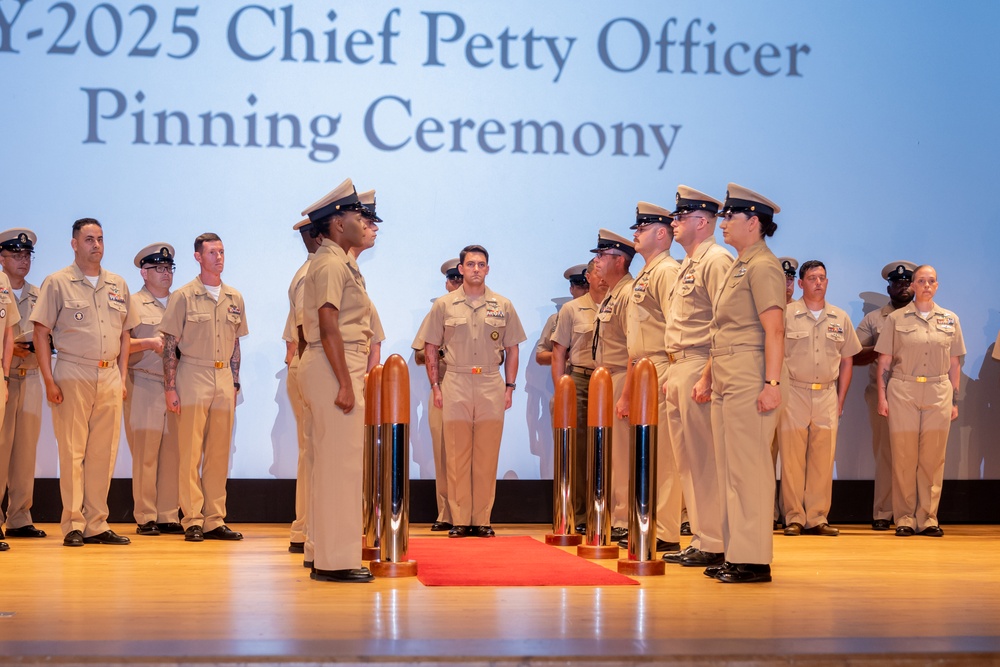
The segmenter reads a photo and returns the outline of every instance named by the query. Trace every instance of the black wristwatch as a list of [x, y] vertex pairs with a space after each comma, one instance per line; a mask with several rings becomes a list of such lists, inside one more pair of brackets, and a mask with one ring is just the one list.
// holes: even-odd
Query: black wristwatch
[[238, 382], [234, 382], [234, 387], [237, 392], [239, 392], [241, 388], [241, 384]]
[[505, 383], [505, 386], [512, 389], [516, 389], [516, 383]]

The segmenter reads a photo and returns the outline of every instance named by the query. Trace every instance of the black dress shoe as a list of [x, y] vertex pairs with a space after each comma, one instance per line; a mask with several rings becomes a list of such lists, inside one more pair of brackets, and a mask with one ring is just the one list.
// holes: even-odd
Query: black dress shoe
[[453, 526], [452, 524], [447, 522], [441, 521], [436, 521], [431, 525], [430, 530], [434, 532], [440, 532], [449, 531]]
[[775, 531], [782, 530], [783, 526], [783, 525], [780, 521], [776, 520], [773, 523], [772, 530]]
[[934, 537], [943, 537], [944, 531], [938, 526], [929, 526], [922, 530], [919, 534], [923, 536]]
[[871, 528], [875, 531], [888, 531], [891, 526], [890, 520], [886, 519], [876, 519], [872, 521]]
[[448, 538], [462, 538], [467, 537], [470, 533], [469, 526], [453, 526], [448, 532]]
[[312, 570], [314, 567], [314, 561], [307, 561], [303, 560], [303, 566], [304, 568]]
[[310, 578], [317, 581], [322, 581], [348, 583], [365, 583], [370, 582], [375, 578], [367, 567], [362, 567], [355, 569], [323, 570], [315, 569], [311, 572]]
[[[36, 528], [30, 524], [25, 526], [16, 528], [9, 528], [7, 531], [7, 537], [14, 538], [42, 538], [46, 537], [45, 531]], [[3, 537], [2, 531], [0, 531], [0, 539], [4, 538]]]
[[150, 521], [137, 526], [136, 530], [136, 534], [150, 536], [160, 535], [160, 531], [155, 522], [154, 521]]
[[690, 526], [690, 522], [686, 521], [681, 523], [680, 530], [680, 535], [685, 536], [691, 536], [692, 532]]
[[898, 526], [895, 530], [895, 535], [899, 537], [907, 537], [915, 535], [915, 531], [912, 527], [906, 526]]
[[488, 538], [496, 536], [495, 531], [489, 526], [477, 526], [473, 528], [472, 533], [475, 537]]
[[63, 545], [69, 547], [80, 547], [84, 545], [84, 539], [81, 531], [77, 530], [73, 530], [66, 534], [64, 538]]
[[658, 538], [656, 541], [656, 552], [680, 552], [680, 542], [669, 542], [662, 540]]
[[164, 523], [158, 523], [156, 524], [161, 534], [184, 534], [185, 530], [181, 524], [177, 522], [168, 522]]
[[610, 534], [610, 540], [613, 542], [619, 542], [623, 540], [627, 540], [628, 534], [628, 529], [623, 527], [612, 527]]
[[723, 552], [707, 552], [700, 550], [695, 550], [693, 553], [686, 556], [679, 561], [679, 564], [685, 567], [701, 567], [722, 565], [725, 560]]
[[0, 541], [0, 551], [6, 551], [10, 549], [9, 544], [5, 543], [7, 542]]
[[204, 541], [204, 535], [202, 527], [197, 525], [192, 525], [186, 529], [184, 533], [185, 537], [184, 536], [185, 541], [194, 542], [200, 542]]
[[293, 553], [304, 553], [304, 542], [289, 542], [288, 552]]
[[696, 547], [690, 546], [685, 549], [676, 553], [666, 553], [662, 556], [662, 560], [669, 563], [679, 564], [685, 556], [693, 553], [697, 551]]
[[575, 531], [579, 534], [584, 535], [586, 534], [586, 524], [584, 523], [578, 523], [575, 527]]
[[231, 530], [227, 525], [222, 525], [210, 531], [206, 531], [203, 533], [205, 539], [210, 539], [230, 541], [238, 541], [243, 539], [242, 533]]
[[128, 537], [120, 536], [110, 530], [106, 530], [106, 531], [92, 536], [88, 536], [83, 538], [84, 543], [89, 544], [122, 545], [126, 545], [130, 544], [130, 540]]
[[713, 566], [706, 567], [703, 573], [706, 576], [712, 578], [717, 578], [722, 572], [727, 571], [733, 568], [735, 565], [725, 560], [722, 564]]
[[733, 564], [732, 568], [721, 571], [716, 578], [723, 583], [763, 583], [772, 581], [770, 566], [767, 564]]
[[796, 522], [792, 522], [785, 527], [783, 533], [786, 536], [798, 536], [802, 534], [803, 530], [803, 525]]
[[839, 529], [826, 523], [824, 523], [804, 530], [803, 532], [810, 535], [831, 536], [839, 536]]

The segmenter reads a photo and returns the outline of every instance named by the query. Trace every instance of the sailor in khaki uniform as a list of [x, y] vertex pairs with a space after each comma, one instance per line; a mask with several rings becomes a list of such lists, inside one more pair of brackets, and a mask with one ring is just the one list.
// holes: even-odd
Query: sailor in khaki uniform
[[[634, 280], [627, 305], [626, 345], [629, 361], [622, 393], [616, 403], [616, 416], [623, 421], [629, 416], [632, 371], [634, 364], [646, 357], [655, 365], [658, 377], [657, 388], [665, 381], [669, 363], [664, 346], [665, 313], [667, 298], [676, 281], [680, 264], [668, 253], [673, 240], [672, 218], [670, 212], [659, 206], [646, 202], [639, 202], [636, 211], [636, 223], [632, 225], [634, 248], [645, 259], [645, 264]], [[665, 396], [657, 391], [660, 428], [657, 432], [656, 457], [656, 551], [675, 552], [680, 551], [681, 483], [670, 439]], [[617, 451], [619, 444], [614, 442], [613, 446]]]
[[599, 304], [607, 293], [607, 285], [593, 273], [593, 260], [587, 265], [578, 265], [566, 270], [564, 276], [571, 281], [571, 291], [586, 286], [586, 291], [561, 307], [556, 322], [556, 328], [551, 337], [552, 349], [552, 374], [554, 383], [564, 375], [569, 375], [574, 383], [576, 393], [577, 421], [575, 432], [574, 475], [572, 482], [574, 518], [574, 525], [579, 533], [584, 534], [586, 517], [587, 479], [586, 461], [587, 453], [587, 421], [589, 386], [590, 379], [595, 367], [592, 351], [595, 318]]
[[223, 242], [215, 233], [204, 233], [194, 240], [194, 257], [200, 267], [200, 275], [171, 294], [160, 327], [164, 340], [163, 358], [165, 399], [168, 410], [178, 414], [179, 468], [179, 495], [186, 541], [200, 542], [205, 539], [240, 540], [244, 536], [225, 525], [227, 480], [237, 392], [240, 388], [240, 338], [248, 333], [244, 301], [239, 291], [221, 281], [225, 258]]
[[[424, 334], [426, 366], [434, 401], [443, 410], [448, 496], [454, 527], [449, 531], [449, 537], [494, 537], [490, 524], [495, 497], [497, 466], [505, 411], [511, 407], [518, 366], [518, 346], [526, 337], [516, 311], [508, 299], [490, 290], [484, 282], [489, 272], [489, 253], [482, 246], [470, 245], [461, 250], [459, 267], [463, 277], [463, 287], [436, 300], [432, 307]], [[442, 382], [438, 366], [438, 349], [444, 347], [448, 371]]]
[[[376, 204], [375, 189], [358, 194], [359, 201], [364, 208], [362, 212], [365, 226], [365, 230], [361, 245], [350, 248], [348, 252], [357, 261], [362, 253], [375, 245], [378, 229], [378, 223], [384, 222], [376, 213]], [[369, 341], [369, 357], [366, 371], [369, 371], [380, 363], [381, 351], [381, 344], [385, 339], [385, 335], [377, 309], [372, 301], [371, 325], [372, 335]], [[366, 286], [364, 276], [361, 276], [362, 284]]]
[[[600, 229], [597, 247], [591, 250], [595, 255], [594, 273], [610, 287], [599, 306], [592, 348], [596, 368], [605, 367], [612, 376], [613, 399], [616, 404], [622, 395], [630, 361], [627, 348], [627, 315], [633, 277], [628, 270], [635, 253], [634, 242], [606, 229]], [[612, 430], [611, 458], [612, 466], [611, 492], [612, 528], [610, 538], [614, 541], [627, 539], [628, 512], [629, 458], [630, 427], [627, 419], [615, 418]]]
[[663, 386], [669, 432], [683, 487], [692, 536], [689, 547], [677, 554], [665, 554], [663, 560], [690, 567], [719, 565], [724, 561], [721, 496], [711, 422], [711, 382], [703, 376], [709, 357], [713, 297], [720, 289], [733, 261], [732, 255], [715, 241], [716, 215], [722, 203], [706, 194], [680, 184], [675, 195], [676, 209], [672, 214], [675, 241], [684, 248], [686, 255], [679, 268], [678, 278], [668, 296], [664, 334], [664, 345], [669, 364]]
[[130, 306], [140, 321], [131, 332], [129, 366], [126, 382], [127, 392], [124, 406], [125, 430], [132, 457], [133, 514], [137, 524], [137, 534], [183, 533], [179, 520], [177, 414], [167, 411], [163, 396], [163, 340], [159, 330], [172, 284], [174, 268], [174, 248], [169, 244], [161, 242], [149, 245], [138, 252], [133, 261], [144, 279], [144, 288], [131, 296]]
[[861, 348], [849, 316], [841, 309], [825, 301], [828, 282], [825, 265], [816, 259], [801, 264], [799, 284], [804, 296], [785, 307], [785, 362], [788, 373], [787, 403], [779, 416], [778, 432], [782, 466], [781, 496], [785, 514], [785, 535], [811, 534], [836, 537], [840, 530], [829, 525], [828, 514], [831, 501], [834, 459], [839, 421], [853, 372], [853, 357]]
[[783, 357], [785, 290], [781, 266], [766, 244], [765, 237], [773, 235], [777, 227], [772, 218], [781, 209], [765, 197], [734, 183], [729, 184], [723, 211], [723, 240], [737, 250], [737, 257], [714, 300], [711, 333], [711, 361], [707, 368], [712, 378], [712, 421], [721, 490], [724, 496], [723, 515], [724, 565], [706, 568], [706, 574], [726, 583], [749, 583], [771, 581], [772, 526], [775, 480], [770, 448], [776, 425], [776, 409], [781, 403], [780, 378]]
[[[129, 350], [129, 332], [138, 322], [137, 314], [129, 309], [130, 294], [124, 279], [101, 268], [105, 239], [100, 223], [91, 217], [74, 221], [71, 245], [76, 256], [73, 264], [47, 277], [43, 282], [31, 318], [35, 325], [33, 336], [39, 366], [52, 412], [53, 427], [59, 450], [60, 490], [63, 508], [61, 523], [65, 546], [81, 546], [85, 543], [128, 544], [130, 539], [116, 534], [109, 529], [107, 499], [121, 429], [122, 405]], [[50, 335], [59, 354], [53, 369]]]
[[961, 371], [960, 359], [966, 352], [960, 324], [956, 314], [937, 305], [934, 300], [938, 285], [935, 268], [924, 264], [913, 271], [913, 302], [889, 315], [876, 345], [878, 354], [879, 413], [888, 418], [892, 455], [893, 477], [893, 511], [897, 536], [908, 537], [916, 533], [932, 537], [942, 537], [943, 531], [938, 524], [937, 514], [944, 472], [946, 448], [951, 422], [958, 417], [958, 397]]
[[302, 390], [299, 380], [300, 359], [305, 347], [305, 341], [302, 335], [304, 281], [306, 273], [320, 242], [310, 234], [310, 220], [306, 218], [293, 225], [293, 231], [298, 231], [307, 251], [307, 258], [294, 274], [288, 289], [289, 309], [282, 337], [286, 344], [287, 392], [296, 423], [298, 451], [295, 496], [295, 516], [290, 529], [289, 553], [303, 553], [305, 549], [308, 501], [311, 472]]
[[17, 308], [19, 319], [13, 330], [12, 357], [7, 375], [7, 397], [0, 435], [0, 497], [6, 488], [8, 499], [6, 518], [0, 509], [0, 524], [6, 523], [8, 538], [45, 538], [45, 532], [34, 527], [30, 511], [32, 504], [37, 443], [41, 425], [42, 391], [38, 376], [38, 366], [32, 341], [34, 327], [29, 317], [38, 296], [38, 288], [25, 280], [31, 265], [36, 236], [30, 229], [15, 228], [0, 232], [0, 260], [4, 274], [10, 281], [10, 304], [2, 307], [7, 310]]
[[319, 581], [366, 582], [374, 579], [370, 571], [362, 566], [362, 485], [365, 398], [363, 377], [367, 368], [372, 334], [372, 309], [360, 271], [350, 249], [365, 244], [367, 212], [349, 178], [302, 213], [311, 219], [312, 233], [322, 241], [307, 271], [304, 287], [303, 331], [307, 345], [299, 371], [307, 417], [309, 443], [313, 458], [308, 538], [314, 551], [312, 578]]
[[888, 420], [878, 412], [877, 354], [875, 347], [886, 320], [892, 312], [904, 307], [912, 301], [913, 295], [911, 287], [912, 274], [917, 265], [907, 261], [894, 261], [883, 267], [881, 274], [883, 279], [888, 281], [887, 292], [890, 299], [888, 304], [865, 315], [858, 327], [856, 332], [863, 347], [854, 360], [854, 366], [869, 365], [869, 380], [865, 390], [865, 399], [868, 406], [872, 437], [872, 444], [875, 467], [872, 529], [878, 531], [890, 530], [893, 513], [892, 504], [892, 464]]
[[[430, 431], [435, 468], [435, 482], [437, 517], [429, 529], [436, 532], [447, 531], [453, 527], [447, 493], [447, 471], [443, 443], [444, 431], [442, 408], [437, 407], [431, 399], [427, 407], [428, 414], [427, 421]], [[457, 257], [442, 263], [441, 272], [445, 277], [446, 294], [456, 291], [463, 283], [462, 275], [458, 268], [460, 261]], [[425, 365], [423, 330], [431, 313], [427, 313], [411, 346], [414, 351], [415, 362], [419, 365]], [[439, 377], [443, 378], [447, 370], [447, 365], [443, 358], [444, 351], [442, 347], [439, 351]]]

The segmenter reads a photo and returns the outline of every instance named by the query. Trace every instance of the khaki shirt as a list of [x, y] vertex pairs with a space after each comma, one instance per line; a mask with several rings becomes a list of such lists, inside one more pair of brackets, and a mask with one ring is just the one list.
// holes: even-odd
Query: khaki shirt
[[234, 352], [237, 337], [246, 336], [248, 330], [243, 297], [237, 290], [222, 282], [218, 303], [210, 295], [199, 276], [171, 294], [160, 326], [161, 333], [176, 337], [181, 356], [203, 361], [224, 362], [227, 368]]
[[[424, 351], [425, 347], [425, 342], [424, 338], [427, 326], [430, 319], [430, 312], [425, 316], [411, 345], [411, 349]], [[447, 365], [444, 360], [445, 352], [443, 346], [439, 351], [438, 368], [440, 380], [447, 369]]]
[[553, 348], [552, 343], [552, 335], [555, 330], [559, 313], [557, 312], [549, 316], [543, 326], [540, 338], [536, 346], [536, 354], [543, 352], [551, 352]]
[[722, 286], [733, 260], [732, 255], [710, 237], [697, 246], [693, 254], [681, 262], [677, 279], [668, 296], [666, 309], [667, 313], [664, 331], [664, 344], [666, 352], [675, 353], [689, 349], [705, 348], [706, 355], [710, 344], [710, 327], [712, 319], [712, 301]]
[[127, 284], [123, 278], [102, 268], [95, 288], [79, 268], [75, 263], [48, 276], [42, 283], [37, 301], [30, 317], [32, 321], [51, 329], [54, 346], [58, 350], [84, 359], [111, 361], [117, 359], [121, 350], [121, 338], [123, 331], [131, 329], [139, 323], [138, 315], [129, 309], [130, 295]]
[[499, 367], [504, 347], [514, 347], [527, 339], [517, 314], [509, 300], [487, 288], [483, 299], [475, 307], [468, 302], [463, 286], [447, 295], [438, 298], [431, 308], [424, 333], [425, 343], [445, 347], [445, 361], [450, 366], [470, 366]]
[[931, 377], [945, 375], [950, 371], [951, 357], [962, 356], [966, 351], [958, 317], [955, 313], [941, 308], [935, 304], [927, 320], [921, 317], [916, 309], [915, 303], [911, 303], [891, 313], [885, 323], [875, 349], [880, 354], [888, 354], [892, 356], [890, 371], [907, 375]]
[[742, 258], [736, 258], [725, 278], [722, 287], [713, 304], [713, 320], [711, 326], [711, 347], [715, 349], [738, 345], [764, 350], [764, 332], [759, 315], [774, 306], [784, 310], [786, 304], [785, 289], [785, 276], [780, 264], [762, 239], [748, 248]]
[[372, 343], [381, 343], [386, 339], [385, 335], [377, 309], [376, 309], [372, 303], [371, 307], [372, 311], [371, 325], [372, 333]]
[[364, 286], [364, 282], [355, 260], [338, 245], [325, 237], [308, 267], [304, 285], [304, 297], [303, 328], [307, 344], [320, 344], [319, 311], [322, 306], [329, 304], [338, 310], [338, 324], [344, 344], [369, 346], [373, 333], [372, 326], [372, 306]]
[[[31, 313], [39, 295], [39, 288], [26, 282], [21, 290], [21, 297], [17, 301], [17, 308], [19, 312], [20, 318], [14, 329], [16, 343], [25, 343], [33, 340], [33, 324], [30, 318]], [[38, 368], [37, 356], [32, 353], [25, 357], [13, 356], [11, 364], [11, 370], [19, 368], [27, 370]], [[11, 297], [16, 298], [15, 292], [11, 289]]]
[[[152, 338], [160, 336], [160, 325], [166, 309], [155, 296], [154, 297], [145, 286], [138, 293], [131, 296], [131, 307], [137, 314], [140, 323], [133, 328], [131, 337], [136, 339], [147, 338]], [[163, 376], [163, 361], [161, 356], [152, 350], [144, 350], [130, 355], [129, 360], [129, 369], [135, 369], [159, 376]]]
[[635, 361], [643, 357], [663, 356], [665, 352], [663, 345], [664, 339], [665, 311], [668, 297], [676, 281], [680, 264], [664, 250], [646, 264], [633, 283], [626, 311], [627, 323], [626, 338], [629, 357]]
[[[881, 308], [870, 312], [864, 316], [856, 331], [857, 335], [862, 346], [874, 346], [877, 342], [886, 320], [895, 309], [890, 302]], [[868, 373], [869, 377], [869, 384], [877, 388], [877, 369], [878, 365], [877, 360], [869, 365]]]
[[11, 327], [13, 336], [17, 334], [17, 325], [21, 319], [21, 315], [17, 306], [16, 299], [7, 276], [0, 271], [0, 332], [10, 326]]
[[552, 341], [568, 348], [568, 363], [573, 366], [591, 370], [595, 368], [592, 348], [594, 335], [594, 328], [598, 307], [589, 292], [561, 306], [558, 316], [555, 330], [551, 337]]
[[298, 337], [297, 328], [303, 324], [304, 301], [304, 280], [314, 253], [310, 253], [294, 275], [288, 288], [289, 310], [282, 338], [285, 342], [297, 343]]
[[626, 371], [629, 360], [627, 348], [627, 310], [633, 276], [627, 272], [608, 293], [598, 309], [595, 325], [596, 349], [593, 355], [596, 367], [604, 367], [614, 374]]
[[846, 312], [836, 306], [826, 303], [818, 318], [814, 316], [801, 298], [787, 305], [785, 312], [785, 363], [790, 379], [801, 382], [826, 384], [838, 380], [841, 360], [846, 357], [851, 357], [862, 349], [850, 319]]
[[1000, 332], [998, 332], [997, 339], [995, 343], [992, 355], [993, 359], [1000, 360]]

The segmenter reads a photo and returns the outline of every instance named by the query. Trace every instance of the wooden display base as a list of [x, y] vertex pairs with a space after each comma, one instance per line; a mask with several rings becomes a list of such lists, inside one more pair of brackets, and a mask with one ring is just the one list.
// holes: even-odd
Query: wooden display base
[[650, 561], [640, 561], [624, 559], [618, 561], [617, 569], [619, 573], [628, 576], [657, 576], [665, 574], [665, 562], [659, 559]]
[[377, 577], [393, 578], [412, 577], [417, 575], [417, 561], [413, 560], [408, 560], [404, 562], [385, 562], [374, 560], [368, 565], [371, 572]]
[[577, 556], [588, 559], [612, 559], [619, 557], [619, 548], [617, 545], [597, 546], [593, 546], [582, 544], [577, 547]]
[[379, 547], [362, 547], [362, 560], [367, 561], [371, 561], [378, 560], [381, 554]]
[[569, 535], [555, 534], [545, 534], [545, 544], [553, 546], [575, 546], [581, 544], [583, 536], [578, 534]]

